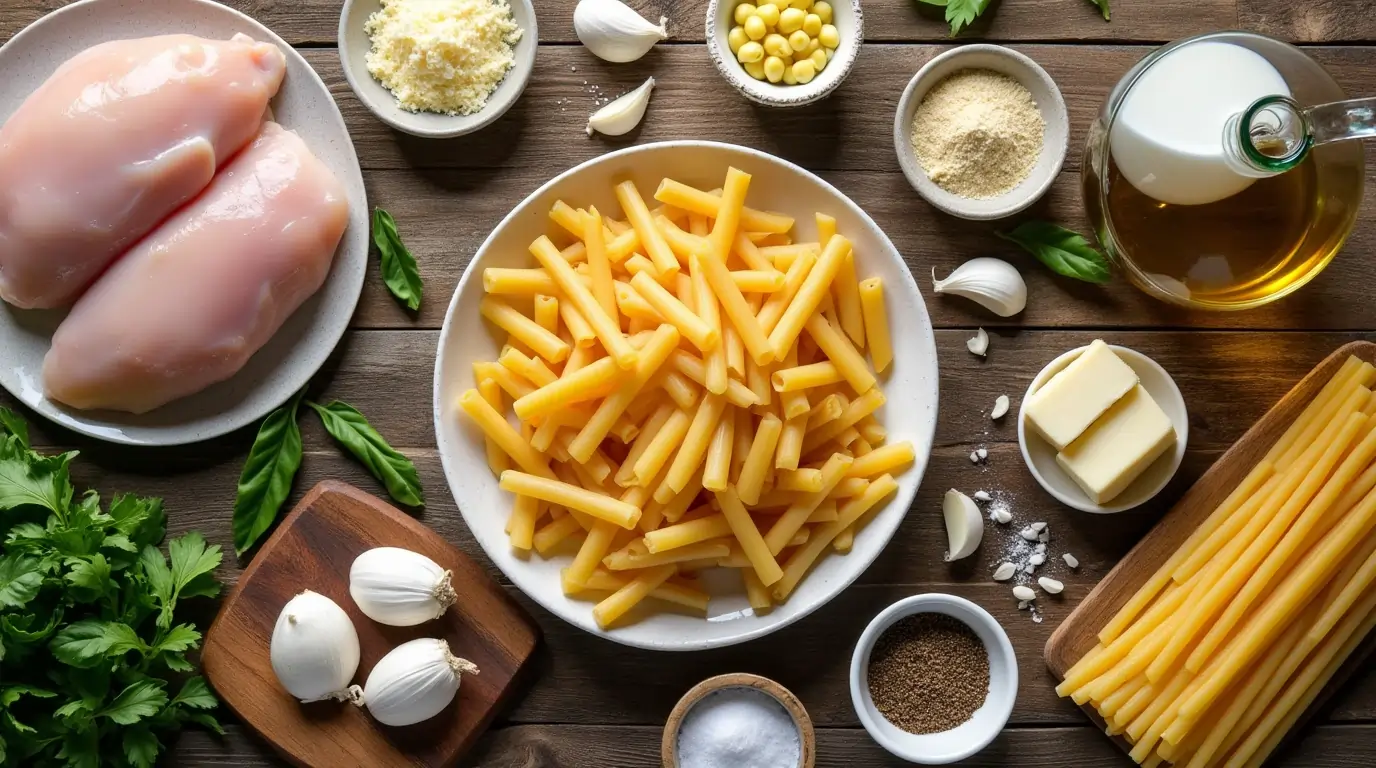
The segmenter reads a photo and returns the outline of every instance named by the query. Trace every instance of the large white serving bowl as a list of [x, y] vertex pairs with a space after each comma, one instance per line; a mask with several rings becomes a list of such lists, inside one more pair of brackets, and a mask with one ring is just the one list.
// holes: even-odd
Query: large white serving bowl
[[[758, 151], [721, 143], [680, 141], [634, 147], [604, 155], [561, 174], [527, 197], [498, 225], [473, 258], [451, 302], [440, 337], [434, 386], [434, 412], [438, 447], [449, 486], [469, 528], [490, 558], [513, 583], [551, 612], [586, 631], [626, 645], [659, 650], [696, 650], [730, 645], [766, 635], [800, 619], [836, 596], [859, 576], [887, 544], [909, 509], [929, 458], [937, 419], [938, 376], [934, 335], [923, 300], [901, 255], [869, 216], [834, 187], [800, 167]], [[820, 211], [836, 216], [839, 232], [853, 240], [858, 275], [884, 279], [895, 362], [880, 380], [889, 402], [879, 415], [892, 441], [909, 440], [915, 446], [916, 464], [898, 477], [899, 491], [856, 537], [850, 555], [825, 557], [785, 603], [762, 617], [752, 613], [736, 573], [712, 569], [705, 577], [713, 597], [708, 619], [671, 613], [633, 615], [611, 631], [600, 630], [592, 616], [592, 603], [567, 598], [560, 587], [560, 569], [569, 565], [568, 556], [549, 560], [516, 554], [503, 531], [514, 498], [501, 489], [486, 463], [483, 437], [456, 406], [460, 394], [474, 386], [472, 362], [497, 358], [500, 344], [479, 316], [479, 303], [484, 294], [482, 272], [486, 267], [529, 267], [535, 264], [527, 249], [532, 240], [550, 230], [548, 211], [557, 199], [576, 206], [596, 205], [603, 212], [619, 211], [612, 189], [614, 182], [630, 178], [648, 199], [665, 176], [708, 189], [718, 187], [730, 165], [752, 174], [748, 202], [753, 207], [784, 212], [797, 218], [797, 235], [803, 240], [816, 240], [814, 213]]]

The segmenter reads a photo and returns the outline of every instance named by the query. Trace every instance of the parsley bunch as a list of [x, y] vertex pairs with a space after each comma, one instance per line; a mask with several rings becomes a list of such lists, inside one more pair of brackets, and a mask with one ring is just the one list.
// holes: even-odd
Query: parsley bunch
[[217, 596], [220, 586], [212, 574], [221, 561], [221, 551], [194, 532], [169, 542], [170, 562], [157, 547], [166, 532], [161, 500], [118, 495], [104, 511], [95, 491], [76, 498], [67, 469], [76, 452], [46, 457], [31, 450], [24, 421], [0, 407], [0, 672], [0, 765], [152, 768], [163, 745], [159, 740], [192, 721], [220, 733], [218, 722], [206, 712], [218, 704], [203, 677], [184, 675], [196, 669], [186, 654], [199, 646], [201, 635], [193, 624], [173, 621], [179, 599]]

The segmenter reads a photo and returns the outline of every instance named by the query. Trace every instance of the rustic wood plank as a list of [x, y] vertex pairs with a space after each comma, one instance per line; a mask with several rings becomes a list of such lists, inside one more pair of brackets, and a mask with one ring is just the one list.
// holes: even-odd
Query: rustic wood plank
[[[1165, 0], [1153, 3], [1142, 0], [1118, 0], [1114, 3], [1112, 23], [1106, 23], [1086, 0], [1003, 0], [961, 36], [961, 40], [1090, 40], [1165, 41], [1214, 29], [1236, 27], [1238, 19], [1237, 0]], [[254, 17], [294, 45], [335, 44], [340, 5], [339, 0], [225, 0], [227, 4]], [[939, 40], [946, 39], [950, 28], [942, 19], [940, 8], [925, 7], [915, 2], [868, 3], [864, 6], [868, 41]], [[672, 43], [701, 42], [704, 38], [706, 0], [632, 0], [629, 4], [654, 21], [666, 15]], [[541, 43], [577, 43], [571, 20], [577, 0], [535, 0]], [[68, 0], [4, 0], [0, 7], [0, 41], [7, 38], [46, 13], [67, 4]]]
[[[617, 727], [537, 724], [500, 728], [491, 732], [465, 766], [488, 768], [638, 768], [655, 765], [663, 730], [657, 726]], [[1023, 768], [1125, 768], [1134, 765], [1096, 729], [1088, 727], [1009, 728], [982, 753], [960, 764], [972, 768], [994, 768], [1013, 765]], [[1296, 747], [1282, 755], [1275, 768], [1366, 768], [1376, 762], [1376, 725], [1326, 725], [1313, 729]], [[168, 763], [186, 767], [257, 768], [281, 764], [240, 728], [232, 725], [223, 741], [198, 731], [188, 731], [176, 743]], [[887, 754], [861, 729], [819, 728], [817, 768], [899, 768], [910, 765]]]
[[1368, 4], [1352, 0], [1321, 0], [1309, 3], [1294, 3], [1283, 0], [1238, 0], [1238, 27], [1297, 42], [1370, 42], [1376, 39], [1376, 17], [1371, 14]]

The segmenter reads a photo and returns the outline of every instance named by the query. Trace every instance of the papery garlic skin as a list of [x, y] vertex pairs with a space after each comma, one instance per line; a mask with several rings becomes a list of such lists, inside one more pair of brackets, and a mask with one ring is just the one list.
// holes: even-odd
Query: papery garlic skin
[[634, 61], [642, 57], [659, 41], [668, 38], [666, 26], [667, 17], [661, 17], [659, 25], [654, 25], [619, 0], [580, 0], [574, 11], [574, 28], [579, 41], [600, 59], [615, 63], [624, 63]]
[[478, 674], [479, 670], [473, 663], [451, 654], [447, 643], [441, 639], [422, 638], [399, 645], [380, 660], [370, 672], [364, 687], [364, 701], [371, 715], [385, 726], [404, 726], [421, 722], [437, 715], [449, 705], [459, 690], [461, 674]]
[[439, 617], [458, 599], [451, 583], [451, 573], [424, 555], [397, 547], [378, 547], [358, 555], [351, 566], [349, 588], [351, 596], [361, 611], [373, 621], [390, 626], [413, 626]]
[[957, 295], [974, 301], [999, 316], [1009, 317], [1025, 310], [1027, 295], [1026, 284], [1017, 269], [1010, 264], [999, 259], [988, 257], [979, 257], [963, 263], [944, 280], [937, 280], [934, 267], [932, 271], [934, 293]]
[[360, 648], [356, 629], [344, 610], [330, 598], [308, 590], [296, 596], [284, 606], [275, 624], [270, 644], [270, 662], [276, 676], [286, 690], [304, 703], [333, 699], [358, 704], [361, 692], [358, 686], [349, 684], [357, 670], [360, 656]]
[[644, 116], [652, 90], [655, 85], [655, 80], [652, 76], [642, 85], [610, 102], [597, 111], [590, 117], [586, 130], [589, 136], [595, 132], [610, 136], [620, 136], [629, 132], [639, 125]]

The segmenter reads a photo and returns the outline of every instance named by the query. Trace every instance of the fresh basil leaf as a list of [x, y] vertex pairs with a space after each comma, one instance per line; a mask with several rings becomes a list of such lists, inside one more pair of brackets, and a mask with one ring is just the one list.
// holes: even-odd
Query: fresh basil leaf
[[416, 468], [410, 460], [394, 449], [368, 422], [361, 412], [345, 403], [336, 400], [325, 406], [308, 401], [308, 405], [319, 415], [326, 430], [364, 465], [386, 488], [390, 496], [399, 503], [417, 508], [424, 505], [423, 493]]
[[30, 448], [30, 443], [27, 423], [15, 412], [7, 408], [0, 407], [0, 431], [15, 436], [25, 449]]
[[297, 420], [298, 407], [304, 395], [304, 388], [287, 403], [267, 417], [261, 426], [240, 477], [233, 510], [232, 523], [235, 551], [239, 556], [252, 547], [274, 522], [281, 507], [290, 493], [292, 482], [300, 466], [302, 455], [301, 437]]
[[38, 558], [11, 554], [0, 559], [0, 608], [14, 608], [23, 607], [37, 595], [42, 585], [45, 572]]
[[1099, 8], [1105, 21], [1110, 21], [1110, 0], [1088, 0], [1094, 5]]
[[48, 646], [56, 659], [68, 665], [83, 668], [96, 666], [103, 658], [118, 656], [132, 650], [146, 650], [147, 646], [138, 637], [132, 628], [125, 624], [87, 619], [72, 624], [60, 630]]
[[953, 38], [965, 27], [971, 24], [978, 17], [983, 14], [990, 4], [991, 0], [948, 0], [941, 4], [945, 6], [945, 19], [950, 25], [950, 34]]
[[384, 281], [391, 293], [411, 311], [417, 311], [421, 304], [423, 288], [416, 260], [400, 239], [394, 218], [382, 208], [376, 208], [373, 219], [373, 238], [381, 256], [381, 268]]
[[171, 704], [180, 705], [197, 709], [211, 709], [218, 705], [218, 700], [211, 691], [205, 679], [199, 675], [188, 679], [176, 697], [172, 700]]
[[195, 648], [201, 640], [201, 635], [191, 624], [180, 624], [171, 629], [153, 646], [153, 653], [179, 653]]
[[151, 731], [143, 727], [137, 727], [123, 731], [122, 744], [126, 758], [131, 766], [135, 768], [153, 768], [162, 745]]
[[162, 686], [162, 681], [150, 679], [146, 679], [135, 682], [127, 687], [104, 709], [96, 713], [96, 717], [107, 717], [117, 724], [130, 725], [143, 719], [154, 715], [168, 703], [168, 697]]
[[1054, 272], [1063, 276], [1094, 283], [1107, 283], [1111, 276], [1107, 259], [1080, 234], [1048, 222], [1040, 221], [1027, 221], [1008, 232], [995, 233], [1001, 238], [1021, 246]]

